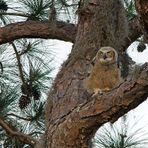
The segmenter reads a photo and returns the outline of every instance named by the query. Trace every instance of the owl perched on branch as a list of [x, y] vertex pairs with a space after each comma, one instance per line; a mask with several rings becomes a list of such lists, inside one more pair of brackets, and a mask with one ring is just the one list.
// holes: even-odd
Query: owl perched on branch
[[91, 64], [91, 68], [90, 75], [86, 79], [84, 83], [85, 88], [86, 88], [89, 93], [93, 93], [95, 95], [99, 93], [101, 94], [105, 91], [111, 90], [112, 89], [119, 85], [121, 83], [121, 79], [120, 70], [118, 64], [118, 55], [116, 51], [116, 50], [111, 47], [102, 47], [97, 53], [93, 60], [92, 60]]

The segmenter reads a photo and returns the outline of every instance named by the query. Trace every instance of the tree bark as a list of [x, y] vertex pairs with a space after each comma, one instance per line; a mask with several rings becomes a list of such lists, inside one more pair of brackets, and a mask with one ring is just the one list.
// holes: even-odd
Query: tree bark
[[109, 121], [113, 122], [121, 116], [127, 112], [132, 109], [145, 100], [148, 95], [148, 81], [146, 77], [148, 76], [148, 69], [147, 65], [143, 68], [141, 72], [138, 74], [139, 78], [134, 80], [127, 80], [118, 88], [95, 98], [92, 98], [90, 94], [84, 89], [83, 82], [87, 75], [88, 69], [90, 62], [100, 47], [105, 46], [111, 46], [115, 48], [119, 54], [122, 54], [124, 48], [128, 37], [128, 28], [126, 18], [124, 14], [123, 6], [120, 0], [112, 0], [108, 1], [100, 0], [101, 1], [93, 0], [81, 1], [80, 4], [78, 11], [79, 17], [78, 28], [75, 43], [73, 47], [72, 51], [69, 57], [66, 62], [62, 65], [62, 69], [58, 74], [54, 84], [50, 92], [46, 106], [46, 121], [47, 125], [46, 142], [47, 147], [52, 148], [86, 148], [91, 146], [90, 140], [94, 135], [97, 129], [103, 124]]
[[48, 136], [50, 136], [50, 139], [47, 139], [48, 147], [54, 148], [55, 147], [60, 147], [58, 148], [67, 147], [68, 148], [73, 147], [77, 148], [78, 147], [86, 148], [90, 146], [91, 145], [90, 140], [98, 128], [99, 127], [105, 123], [109, 121], [114, 122], [120, 117], [129, 111], [129, 109], [133, 109], [141, 103], [147, 98], [148, 94], [148, 79], [144, 79], [148, 76], [148, 64], [145, 64], [137, 74], [137, 79], [129, 79], [125, 81], [125, 82], [115, 89], [109, 92], [102, 95], [98, 95], [97, 97], [90, 97], [88, 101], [80, 104], [61, 117], [53, 120], [52, 122], [50, 119], [50, 124], [48, 128], [50, 129], [48, 132]]
[[123, 46], [123, 51], [127, 51], [126, 50], [131, 44], [132, 43], [141, 36], [142, 36], [143, 33], [142, 32], [141, 25], [139, 21], [139, 17], [138, 16], [129, 21], [128, 25], [129, 27], [128, 37], [124, 40], [126, 40], [125, 43], [124, 48]]
[[53, 39], [57, 39], [65, 41], [74, 42], [76, 33], [76, 28], [74, 24], [66, 23], [67, 22], [58, 21], [53, 25], [54, 24], [47, 22], [49, 21], [33, 21], [29, 20], [31, 21], [19, 22], [10, 24], [4, 27], [1, 27], [0, 30], [0, 44], [7, 43], [20, 38], [36, 38]]
[[[53, 24], [48, 22], [49, 21], [33, 21], [29, 20], [31, 21], [19, 22], [10, 24], [0, 28], [0, 45], [6, 43], [8, 43], [17, 39], [22, 38], [35, 38], [52, 39], [56, 39], [70, 42], [74, 43], [75, 41], [77, 30], [77, 25], [60, 21], [57, 21], [55, 25], [53, 27]], [[126, 39], [126, 43], [123, 49], [126, 50], [136, 39], [142, 35], [141, 27], [139, 22], [139, 18], [137, 17], [127, 23], [129, 24], [129, 29], [128, 36]]]
[[137, 11], [139, 14], [139, 19], [141, 23], [141, 27], [144, 35], [144, 40], [147, 44], [148, 42], [148, 1], [146, 0], [135, 0], [135, 4]]

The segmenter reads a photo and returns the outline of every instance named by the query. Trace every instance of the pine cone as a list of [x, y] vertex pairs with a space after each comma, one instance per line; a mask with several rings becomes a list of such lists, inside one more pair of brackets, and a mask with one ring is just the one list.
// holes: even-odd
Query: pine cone
[[19, 100], [19, 106], [21, 110], [26, 108], [31, 102], [30, 98], [28, 96], [22, 95]]
[[6, 2], [4, 0], [0, 0], [0, 11], [7, 11], [8, 10], [8, 6]]

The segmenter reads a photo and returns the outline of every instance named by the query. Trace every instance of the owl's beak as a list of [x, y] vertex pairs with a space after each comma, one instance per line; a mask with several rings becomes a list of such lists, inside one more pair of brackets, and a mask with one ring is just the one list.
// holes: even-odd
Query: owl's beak
[[105, 53], [103, 56], [103, 59], [106, 59], [107, 57]]

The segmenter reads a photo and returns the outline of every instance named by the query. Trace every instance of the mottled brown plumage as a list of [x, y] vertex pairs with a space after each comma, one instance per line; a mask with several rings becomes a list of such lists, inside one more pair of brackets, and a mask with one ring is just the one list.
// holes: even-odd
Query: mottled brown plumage
[[97, 53], [92, 62], [90, 74], [88, 78], [87, 77], [84, 83], [85, 87], [88, 91], [88, 92], [96, 94], [98, 93], [102, 93], [103, 92], [114, 88], [120, 84], [121, 80], [120, 74], [120, 70], [118, 64], [118, 55], [116, 51], [111, 47], [102, 47]]

